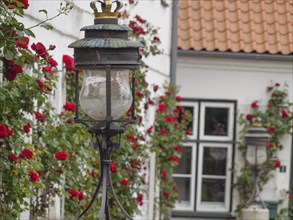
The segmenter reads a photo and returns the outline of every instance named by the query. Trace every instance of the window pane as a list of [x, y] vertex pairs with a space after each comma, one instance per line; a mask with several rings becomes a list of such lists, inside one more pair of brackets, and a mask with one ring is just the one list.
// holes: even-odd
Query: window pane
[[205, 120], [204, 133], [205, 135], [220, 136], [227, 136], [228, 126], [228, 122], [229, 108], [220, 108], [210, 107], [206, 107], [205, 110]]
[[183, 152], [182, 156], [180, 160], [180, 162], [175, 173], [178, 174], [191, 174], [192, 155], [192, 148], [190, 147], [183, 147]]
[[[189, 111], [192, 116], [193, 117], [194, 117], [193, 113], [194, 111], [194, 107], [186, 106], [181, 106], [183, 109]], [[191, 120], [191, 121], [187, 126], [187, 130], [190, 130], [193, 135], [194, 130], [193, 132], [193, 120]], [[181, 113], [179, 114], [178, 121], [180, 121], [183, 116], [181, 111]]]
[[203, 178], [202, 181], [202, 186], [201, 201], [206, 202], [224, 202], [225, 198], [225, 180]]
[[179, 196], [178, 199], [179, 204], [181, 202], [191, 201], [190, 200], [190, 185], [191, 183], [190, 178], [186, 178], [176, 177], [174, 179], [177, 185], [178, 189]]
[[226, 174], [227, 151], [227, 148], [211, 147], [204, 147], [203, 164], [203, 174], [206, 175], [220, 175], [225, 176]]

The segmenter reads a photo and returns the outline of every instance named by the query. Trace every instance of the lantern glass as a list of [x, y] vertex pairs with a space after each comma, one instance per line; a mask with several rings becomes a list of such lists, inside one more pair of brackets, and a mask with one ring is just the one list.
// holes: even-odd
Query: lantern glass
[[[82, 109], [91, 117], [96, 120], [104, 120], [107, 115], [106, 102], [106, 69], [99, 69], [97, 70], [88, 70], [83, 74], [85, 74], [81, 90], [79, 99]], [[129, 82], [129, 69], [111, 69], [111, 116], [115, 119], [119, 118], [128, 111], [131, 105], [132, 101], [132, 96], [130, 87]]]
[[264, 163], [267, 159], [267, 155], [266, 148], [265, 146], [258, 146], [248, 145], [247, 147], [246, 156], [246, 160], [247, 160], [249, 164], [254, 165], [260, 165]]

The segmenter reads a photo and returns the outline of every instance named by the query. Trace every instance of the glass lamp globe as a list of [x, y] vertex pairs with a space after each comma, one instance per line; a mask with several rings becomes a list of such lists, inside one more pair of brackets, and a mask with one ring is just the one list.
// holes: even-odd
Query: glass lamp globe
[[266, 147], [264, 146], [260, 146], [248, 145], [247, 148], [246, 155], [246, 159], [249, 164], [254, 165], [260, 165], [266, 162], [267, 158], [267, 154]]
[[[79, 99], [82, 109], [92, 118], [96, 120], [104, 120], [107, 115], [106, 104], [106, 70], [102, 69], [96, 70], [88, 70], [84, 72], [84, 77], [83, 84], [81, 90]], [[132, 96], [130, 87], [129, 82], [129, 69], [111, 69], [111, 116], [115, 119], [119, 118], [128, 111], [131, 105], [132, 101]]]

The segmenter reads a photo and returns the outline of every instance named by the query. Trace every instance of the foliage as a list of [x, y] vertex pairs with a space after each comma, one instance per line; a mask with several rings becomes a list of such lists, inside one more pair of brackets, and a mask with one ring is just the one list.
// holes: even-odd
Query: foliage
[[[63, 111], [59, 114], [51, 105], [52, 95], [59, 77], [56, 72], [58, 63], [50, 56], [50, 51], [55, 49], [54, 44], [46, 48], [41, 42], [29, 45], [30, 37], [36, 37], [32, 31], [34, 27], [41, 26], [48, 30], [53, 28], [46, 23], [56, 17], [69, 12], [72, 6], [62, 3], [56, 16], [48, 19], [46, 10], [39, 11], [46, 14], [46, 19], [38, 24], [28, 28], [18, 20], [24, 16], [24, 11], [29, 5], [27, 0], [9, 0], [0, 2], [0, 58], [3, 63], [2, 69], [4, 74], [3, 82], [0, 87], [0, 103], [4, 103], [0, 108], [0, 214], [5, 219], [16, 219], [23, 210], [30, 210], [30, 219], [45, 215], [55, 195], [65, 196], [65, 215], [69, 217], [78, 215], [88, 204], [98, 182], [100, 170], [98, 162], [99, 154], [92, 146], [93, 139], [82, 125], [73, 123], [75, 110], [74, 99], [74, 71], [73, 58], [67, 55], [63, 56], [63, 65], [65, 69], [67, 101], [63, 107]], [[145, 79], [148, 67], [142, 60], [141, 70], [136, 73], [136, 84], [137, 92], [135, 97], [138, 124], [134, 126], [128, 126], [121, 140], [121, 147], [113, 154], [113, 161], [110, 166], [115, 190], [123, 206], [130, 215], [139, 212], [139, 206], [143, 205], [143, 194], [145, 188], [148, 157], [150, 150], [157, 152], [158, 170], [166, 169], [171, 164], [172, 169], [168, 169], [168, 176], [165, 181], [159, 180], [162, 188], [158, 202], [162, 209], [173, 206], [176, 198], [176, 193], [169, 196], [163, 193], [174, 191], [174, 185], [171, 175], [177, 164], [181, 155], [179, 151], [174, 151], [173, 147], [181, 142], [186, 137], [184, 129], [189, 117], [183, 117], [183, 111], [179, 114], [173, 111], [178, 103], [175, 97], [178, 90], [172, 86], [159, 89], [166, 90], [166, 94], [159, 99], [159, 105], [166, 104], [166, 111], [157, 113], [157, 121], [154, 126], [154, 134], [144, 128], [144, 123], [149, 106], [158, 104], [156, 100], [158, 85], [148, 85]], [[140, 51], [143, 57], [162, 53], [159, 48], [160, 40], [157, 34], [157, 29], [144, 19], [137, 15], [132, 20], [128, 21], [130, 9], [135, 6], [135, 1], [129, 1], [129, 9], [121, 13], [125, 23], [129, 23], [133, 30], [131, 37], [144, 43], [146, 48]], [[111, 194], [109, 203], [112, 219], [124, 219]], [[94, 205], [87, 214], [88, 219], [97, 218], [100, 200], [99, 196]], [[163, 126], [174, 134], [167, 139], [157, 133]], [[174, 121], [166, 121], [165, 116], [173, 117]], [[176, 161], [170, 161], [170, 156], [177, 157]], [[84, 73], [80, 72], [80, 82]], [[152, 93], [149, 88], [154, 88]], [[157, 177], [161, 178], [160, 172]]]
[[[242, 157], [245, 158], [246, 152], [246, 147], [244, 144], [244, 137], [248, 129], [252, 126], [252, 122], [254, 118], [260, 119], [264, 128], [266, 129], [271, 136], [270, 141], [267, 147], [267, 152], [268, 158], [264, 165], [260, 166], [259, 177], [259, 183], [260, 190], [273, 176], [273, 171], [281, 166], [281, 162], [278, 158], [278, 151], [282, 150], [285, 146], [282, 145], [282, 139], [285, 135], [292, 134], [293, 117], [292, 106], [293, 104], [288, 102], [288, 91], [286, 88], [282, 88], [278, 82], [267, 87], [267, 91], [269, 98], [265, 110], [260, 110], [259, 101], [254, 101], [251, 105], [251, 113], [246, 115], [240, 114], [239, 123], [242, 127], [241, 134], [241, 141], [239, 144], [239, 149], [242, 154]], [[240, 197], [240, 205], [237, 207], [239, 212], [244, 206], [252, 192], [254, 180], [253, 180], [251, 168], [246, 161], [245, 164], [241, 169], [241, 175], [237, 179], [235, 186], [239, 193]]]

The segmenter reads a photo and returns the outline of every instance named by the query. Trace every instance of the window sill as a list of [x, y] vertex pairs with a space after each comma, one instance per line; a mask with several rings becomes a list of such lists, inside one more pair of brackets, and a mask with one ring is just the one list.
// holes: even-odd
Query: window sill
[[202, 212], [184, 211], [172, 211], [172, 217], [180, 217], [193, 218], [191, 219], [198, 218], [203, 218], [214, 219], [221, 220], [219, 219], [228, 220], [235, 220], [236, 218], [237, 217], [233, 217], [230, 213], [210, 212]]

